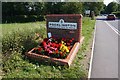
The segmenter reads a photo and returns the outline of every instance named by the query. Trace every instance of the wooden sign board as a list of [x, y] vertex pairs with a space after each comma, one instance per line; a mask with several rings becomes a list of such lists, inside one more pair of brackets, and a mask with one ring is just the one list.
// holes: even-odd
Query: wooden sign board
[[53, 15], [48, 15], [46, 16], [47, 22], [46, 23], [47, 27], [47, 31], [48, 35], [50, 34], [52, 36], [59, 38], [73, 38], [76, 40], [74, 41], [80, 42], [81, 35], [82, 25], [82, 15], [78, 14], [51, 14]]

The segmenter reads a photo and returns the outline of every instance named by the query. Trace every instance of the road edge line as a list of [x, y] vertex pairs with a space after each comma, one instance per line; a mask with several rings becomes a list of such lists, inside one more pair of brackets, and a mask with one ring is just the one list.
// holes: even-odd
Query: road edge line
[[92, 65], [93, 59], [93, 54], [94, 50], [95, 40], [96, 28], [96, 21], [95, 23], [95, 27], [94, 31], [95, 29], [94, 33], [92, 45], [92, 49], [91, 54], [90, 63], [88, 75], [88, 80], [90, 80], [91, 74]]
[[114, 32], [120, 36], [119, 31], [115, 28], [113, 27], [115, 26], [113, 26], [106, 21], [104, 21]]

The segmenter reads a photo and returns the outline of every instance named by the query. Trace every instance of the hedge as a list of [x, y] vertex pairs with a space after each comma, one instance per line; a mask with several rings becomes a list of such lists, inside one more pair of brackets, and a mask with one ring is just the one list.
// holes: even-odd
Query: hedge
[[116, 15], [116, 17], [120, 18], [120, 11], [116, 11], [118, 12], [113, 12], [111, 13]]
[[12, 23], [16, 22], [19, 23], [30, 22], [41, 21], [45, 20], [44, 16], [42, 15], [17, 15], [15, 16], [2, 16], [2, 23]]

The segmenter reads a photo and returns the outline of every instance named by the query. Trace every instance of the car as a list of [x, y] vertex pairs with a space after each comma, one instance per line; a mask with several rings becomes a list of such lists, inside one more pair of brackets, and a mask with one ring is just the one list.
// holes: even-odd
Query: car
[[115, 20], [116, 16], [113, 14], [108, 14], [107, 19], [108, 20]]

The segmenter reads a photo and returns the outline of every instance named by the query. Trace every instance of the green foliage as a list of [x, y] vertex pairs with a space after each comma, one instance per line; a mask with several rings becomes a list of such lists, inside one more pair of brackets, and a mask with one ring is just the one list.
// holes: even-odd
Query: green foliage
[[2, 15], [3, 17], [2, 22], [4, 23], [8, 23], [23, 22], [29, 22], [38, 21], [42, 21], [44, 20], [44, 16], [47, 14], [73, 14], [78, 13], [76, 14], [82, 13], [82, 3], [72, 2], [74, 3], [66, 2], [67, 3], [63, 2], [65, 3], [55, 2], [43, 2], [45, 3], [41, 2], [18, 2], [20, 3], [16, 2], [11, 3], [9, 2], [3, 2], [2, 7], [2, 11], [3, 9], [2, 14], [4, 15]]
[[[46, 29], [45, 28], [41, 28], [41, 27], [36, 28], [34, 25], [33, 28], [28, 28], [30, 27], [26, 28], [28, 27], [24, 28], [24, 26], [22, 29], [18, 28], [16, 28], [11, 32], [12, 31], [8, 31], [11, 33], [3, 33], [2, 44], [3, 44], [2, 51], [4, 53], [6, 53], [10, 51], [14, 51], [14, 50], [19, 52], [23, 51], [21, 52], [26, 52], [24, 51], [29, 50], [34, 47], [38, 44], [35, 40], [35, 33], [41, 33], [39, 34], [43, 35], [47, 33], [42, 31]], [[3, 31], [5, 31], [4, 28]], [[38, 31], [42, 30], [41, 31], [41, 32]]]
[[107, 13], [109, 14], [113, 12], [116, 12], [118, 9], [118, 4], [116, 2], [113, 2], [109, 3], [106, 9]]
[[120, 11], [120, 4], [118, 4], [118, 11]]
[[88, 46], [92, 38], [93, 33], [91, 32], [94, 30], [95, 20], [91, 20], [90, 18], [83, 18], [83, 22], [82, 27], [83, 25], [82, 30], [82, 34], [85, 38], [81, 48], [80, 51], [81, 54], [76, 57], [79, 59], [83, 59], [86, 54], [85, 55], [85, 51], [89, 50], [88, 49]]
[[119, 15], [117, 14], [116, 13], [117, 12], [119, 12], [120, 10], [120, 4], [115, 2], [113, 2], [109, 3], [106, 7], [105, 3], [103, 9], [101, 13], [104, 14], [110, 14], [115, 12], [115, 13], [116, 15], [117, 16]]
[[95, 15], [99, 15], [102, 10], [104, 5], [103, 2], [85, 2], [87, 3], [83, 3], [83, 10], [89, 10], [94, 11]]
[[44, 8], [45, 13], [43, 14], [73, 14], [78, 13], [76, 14], [82, 13], [82, 3], [74, 2], [61, 2], [63, 3], [57, 2], [46, 2]]
[[42, 12], [44, 5], [44, 3], [40, 2], [11, 2], [13, 3], [9, 2], [3, 2], [2, 5], [3, 12], [2, 10], [3, 16], [9, 16], [22, 15], [42, 15], [43, 13]]
[[11, 2], [13, 3], [7, 2], [3, 2], [2, 5], [2, 11], [3, 9], [2, 13], [3, 19], [2, 21], [5, 23], [6, 21], [7, 23], [12, 22], [12, 23], [19, 22], [26, 22], [39, 21], [44, 20], [44, 16], [47, 14], [84, 14], [85, 10], [90, 10], [95, 12], [95, 15], [99, 15], [101, 11], [102, 11], [104, 6], [103, 2], [84, 2], [86, 3], [78, 2], [18, 2], [20, 3], [16, 2]]
[[[19, 23], [13, 24], [2, 24], [3, 32], [3, 39], [2, 41], [4, 42], [3, 46], [3, 50], [4, 54], [10, 54], [9, 57], [9, 58], [4, 57], [3, 60], [3, 70], [5, 74], [3, 77], [6, 78], [62, 78], [66, 80], [67, 79], [69, 80], [69, 78], [83, 78], [87, 77], [87, 72], [84, 67], [85, 66], [82, 66], [80, 62], [84, 57], [91, 39], [93, 30], [94, 30], [94, 25], [95, 21], [94, 20], [90, 20], [90, 18], [83, 18], [83, 20], [82, 35], [85, 37], [84, 42], [75, 59], [73, 63], [70, 68], [66, 68], [65, 66], [58, 66], [51, 63], [43, 62], [42, 60], [39, 64], [37, 61], [30, 60], [28, 59], [23, 55], [22, 54], [21, 45], [25, 51], [27, 51], [31, 48], [35, 47], [36, 43], [39, 43], [34, 41], [36, 41], [36, 39], [34, 39], [34, 35], [35, 33], [39, 33], [44, 36], [42, 37], [45, 38], [46, 36], [46, 31], [45, 27], [43, 27], [45, 24], [45, 22], [27, 23], [17, 24]], [[11, 45], [15, 47], [12, 47], [12, 51], [10, 53], [9, 49], [9, 45], [10, 47]], [[41, 27], [40, 26], [39, 28], [40, 24], [42, 24]], [[18, 47], [17, 49], [15, 48]]]
[[39, 21], [43, 21], [44, 19], [43, 11], [44, 7], [44, 3], [40, 2], [11, 2], [13, 3], [9, 2], [3, 2], [2, 5], [2, 15], [3, 13], [2, 18], [2, 23], [8, 23], [23, 22], [28, 22]]
[[42, 15], [16, 15], [14, 16], [5, 16], [3, 20], [2, 19], [2, 23], [21, 23], [30, 22], [41, 21], [45, 20], [44, 16]]
[[26, 13], [26, 11], [28, 11], [26, 6], [29, 4], [25, 2], [26, 3], [22, 2], [18, 3], [19, 2], [11, 2], [13, 3], [7, 2], [3, 2], [2, 5], [2, 10], [3, 16], [9, 16], [21, 14], [21, 15]]
[[68, 14], [78, 14], [82, 13], [82, 3], [78, 2], [68, 2], [70, 3], [66, 2], [63, 6], [62, 8], [63, 12], [63, 13]]
[[101, 14], [106, 14], [107, 12], [106, 11], [106, 7], [108, 7], [104, 4], [103, 3], [103, 8], [101, 12]]
[[65, 3], [55, 2], [46, 2], [44, 5], [44, 10], [43, 11], [45, 15], [48, 14], [59, 14], [63, 13], [63, 9], [62, 8]]
[[116, 11], [118, 12], [113, 12], [111, 13], [116, 15], [116, 17], [120, 18], [120, 11]]

